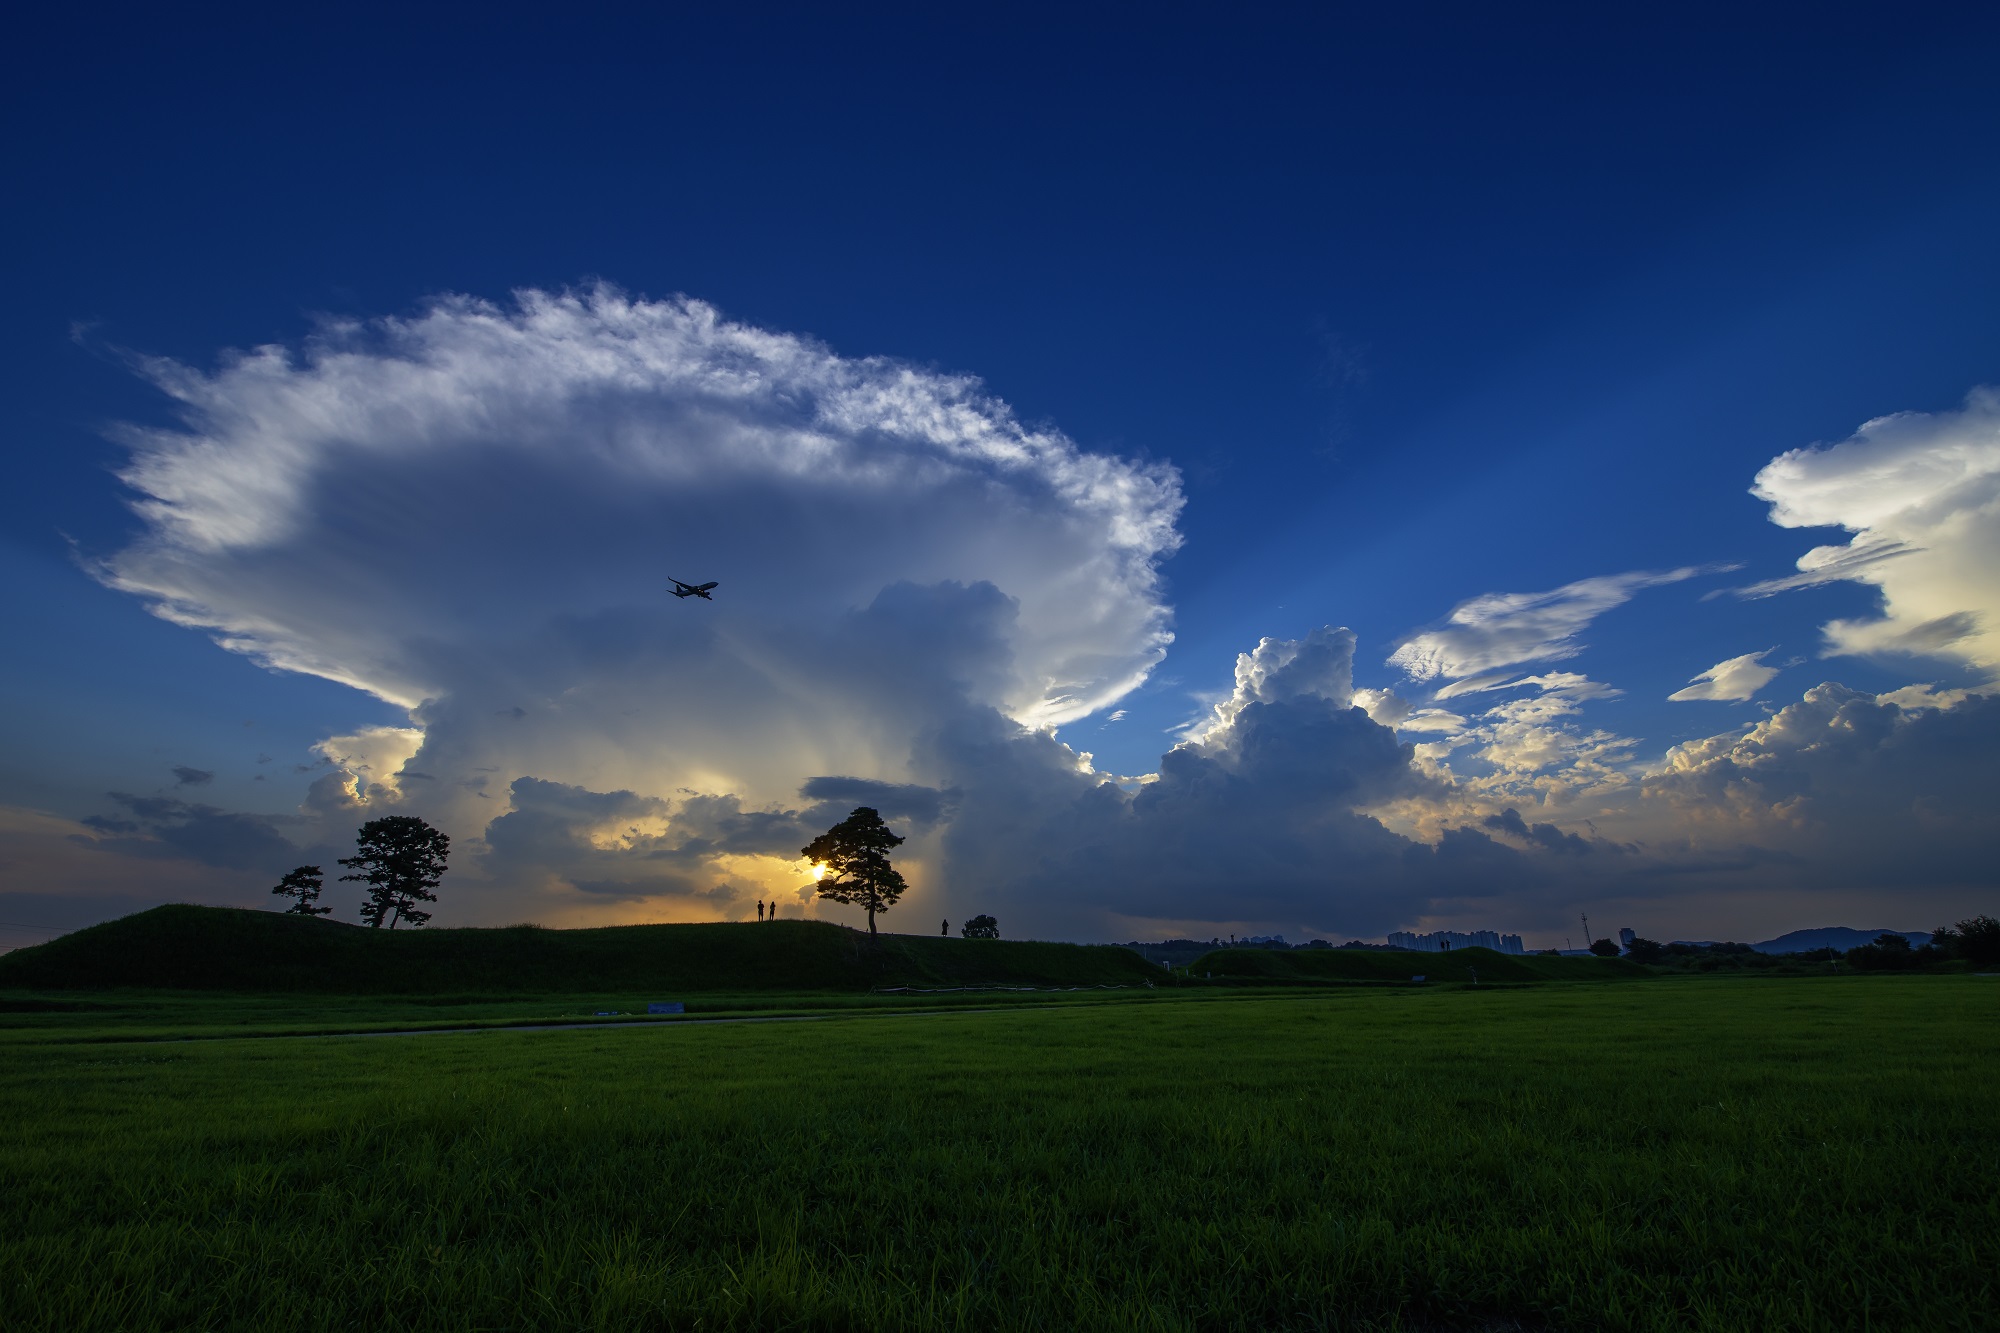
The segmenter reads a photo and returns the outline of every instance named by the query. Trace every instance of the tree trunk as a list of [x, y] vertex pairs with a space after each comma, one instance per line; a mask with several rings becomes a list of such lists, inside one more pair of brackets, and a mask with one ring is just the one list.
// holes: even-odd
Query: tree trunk
[[868, 919], [871, 936], [875, 936], [877, 933], [875, 918], [875, 908], [871, 902], [868, 908]]

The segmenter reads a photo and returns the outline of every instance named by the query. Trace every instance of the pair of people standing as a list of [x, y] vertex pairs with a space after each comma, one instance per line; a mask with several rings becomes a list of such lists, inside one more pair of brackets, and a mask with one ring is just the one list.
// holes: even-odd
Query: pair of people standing
[[[767, 919], [767, 913], [766, 904], [761, 900], [757, 901], [757, 918], [760, 922]], [[768, 906], [768, 919], [775, 920], [777, 905], [774, 899]]]

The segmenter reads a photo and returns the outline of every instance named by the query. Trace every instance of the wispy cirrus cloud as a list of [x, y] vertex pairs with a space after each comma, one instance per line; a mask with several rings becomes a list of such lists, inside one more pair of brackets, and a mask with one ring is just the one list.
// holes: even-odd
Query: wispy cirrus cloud
[[1688, 686], [1669, 695], [1669, 701], [1749, 701], [1778, 674], [1781, 668], [1763, 666], [1762, 661], [1773, 649], [1768, 649], [1727, 659], [1692, 678]]
[[1531, 662], [1557, 661], [1573, 657], [1585, 649], [1578, 636], [1600, 615], [1629, 601], [1639, 590], [1679, 582], [1710, 571], [1710, 567], [1693, 566], [1662, 572], [1638, 572], [1588, 578], [1540, 593], [1489, 593], [1458, 604], [1439, 627], [1411, 635], [1388, 659], [1414, 681], [1477, 679], [1497, 683], [1503, 669]]

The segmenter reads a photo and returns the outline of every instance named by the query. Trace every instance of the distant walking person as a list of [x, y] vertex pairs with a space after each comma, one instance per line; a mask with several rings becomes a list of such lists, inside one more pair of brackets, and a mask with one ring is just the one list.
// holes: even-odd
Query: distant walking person
[[949, 932], [949, 923], [947, 918], [941, 922], [941, 935], [948, 936]]
[[759, 899], [757, 902], [756, 908], [758, 921], [761, 922], [765, 919], [765, 906], [763, 900]]

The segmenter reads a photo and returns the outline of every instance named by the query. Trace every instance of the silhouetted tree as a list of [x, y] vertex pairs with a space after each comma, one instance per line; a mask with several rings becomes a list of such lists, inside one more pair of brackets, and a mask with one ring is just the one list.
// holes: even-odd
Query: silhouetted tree
[[1618, 956], [1620, 949], [1618, 945], [1608, 938], [1595, 941], [1589, 947], [1589, 952], [1600, 957], [1610, 958]]
[[[1953, 956], [1966, 958], [1976, 967], [1990, 967], [2000, 963], [2000, 921], [1990, 916], [1982, 915], [1959, 921], [1950, 931], [1949, 948]], [[1932, 944], [1938, 944], [1935, 935]]]
[[311, 917], [330, 913], [332, 909], [315, 905], [323, 887], [323, 878], [320, 866], [299, 866], [287, 873], [271, 893], [295, 897], [298, 901], [286, 909], [286, 914], [297, 914]]
[[436, 902], [435, 890], [446, 867], [450, 838], [415, 816], [388, 816], [365, 823], [357, 834], [357, 855], [338, 863], [358, 872], [341, 876], [341, 880], [366, 882], [368, 898], [361, 911], [363, 922], [378, 929], [386, 918], [392, 930], [400, 920], [421, 928], [432, 914], [414, 906], [419, 902]]
[[962, 937], [969, 938], [998, 939], [999, 935], [997, 921], [993, 916], [983, 914], [973, 917], [962, 925]]
[[1847, 962], [1858, 970], [1908, 970], [1918, 968], [1923, 962], [1904, 935], [1886, 931], [1870, 943], [1848, 950], [1845, 956]]
[[896, 902], [907, 888], [904, 878], [889, 863], [888, 852], [906, 840], [888, 830], [875, 808], [861, 807], [802, 849], [801, 856], [827, 868], [828, 873], [818, 882], [818, 895], [837, 902], [866, 908], [871, 935], [877, 933], [875, 917]]
[[1626, 948], [1626, 955], [1635, 961], [1645, 964], [1660, 963], [1666, 956], [1666, 945], [1640, 937], [1635, 937]]

